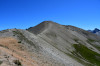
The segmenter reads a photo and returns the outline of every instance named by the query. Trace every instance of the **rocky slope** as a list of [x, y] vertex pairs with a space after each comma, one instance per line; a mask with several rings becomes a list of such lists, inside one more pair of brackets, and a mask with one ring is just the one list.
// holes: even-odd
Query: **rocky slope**
[[51, 21], [45, 21], [34, 27], [32, 27], [26, 30], [16, 29], [11, 29], [5, 30], [0, 32], [0, 65], [3, 66], [100, 66], [100, 37], [99, 37], [96, 35], [84, 30], [73, 26], [65, 25], [61, 25]]

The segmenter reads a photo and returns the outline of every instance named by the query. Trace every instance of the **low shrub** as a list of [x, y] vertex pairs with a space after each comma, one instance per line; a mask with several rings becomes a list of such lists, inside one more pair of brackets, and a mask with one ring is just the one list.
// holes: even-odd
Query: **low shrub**
[[21, 62], [18, 60], [14, 60], [14, 63], [18, 66], [22, 66]]

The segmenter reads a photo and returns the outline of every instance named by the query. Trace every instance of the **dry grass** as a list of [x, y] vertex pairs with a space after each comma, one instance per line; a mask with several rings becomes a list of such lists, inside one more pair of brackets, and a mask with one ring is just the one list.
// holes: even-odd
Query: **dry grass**
[[[9, 37], [3, 37], [1, 38], [0, 39], [0, 50], [2, 50], [7, 53], [18, 59], [20, 62], [21, 60], [22, 65], [25, 66], [38, 66], [37, 62], [31, 59], [30, 56], [25, 47], [18, 43], [18, 42], [15, 38]], [[22, 50], [22, 48], [23, 48], [23, 49]]]

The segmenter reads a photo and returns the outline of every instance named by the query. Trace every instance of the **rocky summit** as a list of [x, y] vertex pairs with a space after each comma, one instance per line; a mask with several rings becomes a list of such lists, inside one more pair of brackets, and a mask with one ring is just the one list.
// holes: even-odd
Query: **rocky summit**
[[88, 30], [88, 31], [97, 35], [100, 36], [100, 29], [96, 28], [93, 30]]
[[51, 21], [45, 21], [34, 27], [31, 27], [25, 30], [21, 29], [9, 29], [1, 31], [0, 32], [0, 66], [100, 66], [100, 37], [92, 33], [87, 31], [80, 28], [75, 27], [70, 25], [61, 25]]

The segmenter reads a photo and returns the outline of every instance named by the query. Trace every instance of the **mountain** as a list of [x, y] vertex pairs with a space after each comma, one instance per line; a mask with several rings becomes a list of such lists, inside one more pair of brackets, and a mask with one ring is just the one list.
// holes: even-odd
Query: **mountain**
[[26, 30], [18, 29], [11, 29], [0, 31], [0, 66], [100, 66], [100, 37], [90, 32], [83, 30], [83, 29], [68, 25], [61, 25], [51, 21], [45, 21], [34, 27], [31, 27]]
[[97, 28], [93, 29], [95, 30], [88, 30], [88, 31], [93, 33], [99, 36], [100, 36], [100, 30]]

